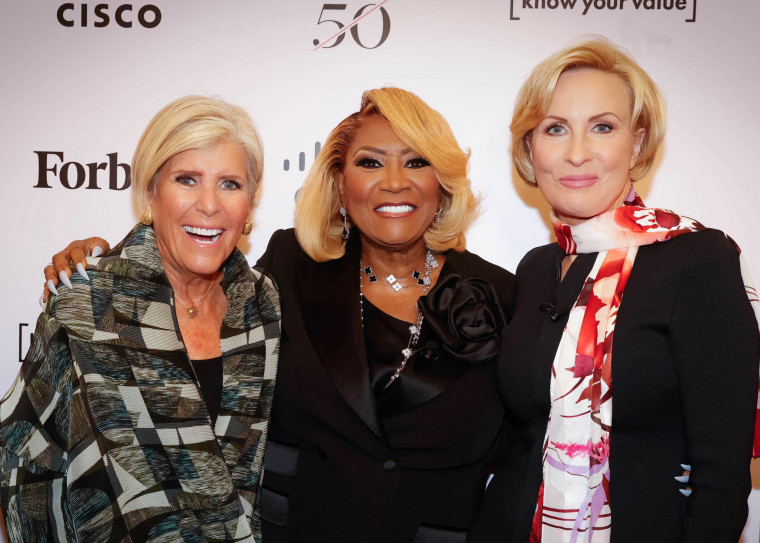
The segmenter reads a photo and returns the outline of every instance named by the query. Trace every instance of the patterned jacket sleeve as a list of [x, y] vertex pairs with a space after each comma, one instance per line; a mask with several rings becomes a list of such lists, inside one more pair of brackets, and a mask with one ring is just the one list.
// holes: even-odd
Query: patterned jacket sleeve
[[72, 360], [66, 333], [56, 320], [46, 312], [39, 317], [32, 344], [15, 382], [0, 404], [0, 496], [10, 542], [28, 543], [68, 541], [67, 531], [69, 523], [64, 510], [62, 497], [65, 486], [65, 467], [69, 440], [73, 391]]

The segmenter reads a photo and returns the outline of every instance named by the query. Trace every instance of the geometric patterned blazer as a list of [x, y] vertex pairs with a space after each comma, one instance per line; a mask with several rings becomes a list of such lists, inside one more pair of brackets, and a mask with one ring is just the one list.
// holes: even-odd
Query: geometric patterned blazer
[[177, 322], [172, 288], [163, 271], [152, 228], [139, 225], [105, 257], [88, 260], [88, 281], [76, 274], [71, 278], [74, 288], [51, 298], [37, 323], [34, 338], [15, 383], [0, 404], [0, 495], [10, 540], [30, 543], [54, 541], [111, 542], [141, 541], [164, 542], [238, 541], [260, 541], [260, 486], [279, 351], [280, 306], [278, 293], [272, 279], [252, 269], [237, 248], [224, 264], [222, 286], [230, 305], [222, 325], [223, 390], [219, 414], [214, 429], [194, 380]]

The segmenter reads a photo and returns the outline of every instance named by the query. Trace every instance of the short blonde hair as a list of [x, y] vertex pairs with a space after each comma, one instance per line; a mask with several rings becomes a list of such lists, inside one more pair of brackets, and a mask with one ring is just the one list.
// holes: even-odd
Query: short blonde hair
[[342, 237], [343, 219], [339, 212], [341, 202], [336, 180], [337, 174], [343, 172], [347, 152], [358, 130], [367, 118], [378, 115], [386, 119], [400, 139], [413, 150], [429, 161], [440, 184], [439, 204], [442, 209], [439, 220], [433, 222], [423, 236], [428, 248], [435, 251], [455, 250], [462, 251], [465, 247], [465, 231], [474, 218], [480, 201], [473, 193], [466, 173], [470, 153], [463, 151], [457, 142], [449, 125], [442, 115], [431, 108], [415, 94], [398, 88], [381, 88], [364, 92], [359, 111], [344, 119], [330, 134], [309, 173], [297, 197], [295, 219], [295, 232], [301, 246], [312, 259], [321, 262], [339, 258], [345, 253], [345, 243]]
[[261, 181], [263, 170], [263, 150], [261, 140], [250, 116], [242, 107], [211, 97], [192, 95], [175, 100], [160, 110], [150, 122], [141, 137], [133, 157], [131, 171], [133, 199], [138, 212], [146, 208], [150, 194], [154, 192], [160, 169], [166, 161], [175, 155], [186, 150], [206, 148], [224, 142], [240, 143], [246, 157], [249, 206], [253, 208], [255, 193]]
[[528, 142], [532, 132], [543, 120], [549, 108], [559, 78], [566, 70], [593, 69], [616, 75], [621, 78], [630, 93], [632, 105], [632, 131], [644, 128], [645, 132], [637, 162], [628, 175], [634, 180], [642, 178], [651, 168], [665, 133], [666, 125], [666, 110], [663, 98], [658, 88], [645, 71], [625, 52], [604, 38], [594, 37], [560, 51], [538, 64], [519, 91], [510, 128], [512, 137], [512, 155], [515, 167], [525, 181], [535, 184], [535, 176], [531, 160]]

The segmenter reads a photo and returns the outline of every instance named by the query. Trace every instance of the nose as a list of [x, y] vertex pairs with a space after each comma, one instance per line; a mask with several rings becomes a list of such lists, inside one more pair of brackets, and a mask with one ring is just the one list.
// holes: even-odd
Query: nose
[[574, 133], [570, 139], [567, 151], [566, 160], [571, 164], [576, 167], [580, 166], [591, 158], [590, 141], [585, 133]]
[[214, 184], [204, 184], [199, 192], [197, 204], [197, 207], [200, 212], [208, 216], [211, 216], [215, 214], [220, 210], [221, 204], [217, 188]]
[[408, 170], [404, 166], [402, 160], [388, 160], [383, 172], [383, 178], [380, 184], [380, 190], [384, 190], [389, 192], [396, 193], [400, 192], [410, 187], [410, 181], [407, 174]]

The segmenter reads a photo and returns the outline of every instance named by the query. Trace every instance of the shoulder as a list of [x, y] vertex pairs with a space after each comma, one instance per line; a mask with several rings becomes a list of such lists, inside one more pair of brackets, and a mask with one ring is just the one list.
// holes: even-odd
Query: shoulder
[[549, 244], [537, 247], [529, 251], [521, 260], [517, 268], [516, 275], [519, 277], [536, 270], [548, 266], [553, 266], [556, 259], [564, 255], [562, 249], [554, 242]]
[[301, 251], [301, 249], [296, 236], [294, 228], [289, 228], [287, 229], [280, 229], [274, 232], [271, 237], [268, 248], [272, 248], [279, 250]]
[[642, 261], [646, 259], [650, 265], [662, 269], [666, 267], [679, 270], [683, 273], [696, 273], [700, 275], [715, 276], [732, 270], [739, 274], [739, 261], [740, 251], [734, 242], [722, 231], [713, 229], [707, 229], [687, 234], [681, 235], [670, 240], [642, 247], [639, 251]]
[[272, 276], [265, 269], [250, 269], [251, 278], [254, 282], [256, 286], [255, 291], [260, 303], [264, 301], [276, 308], [278, 315], [280, 308], [280, 298], [278, 285]]
[[446, 255], [447, 260], [445, 269], [448, 274], [455, 274], [465, 277], [475, 277], [485, 280], [493, 286], [508, 320], [511, 318], [515, 287], [515, 276], [510, 272], [468, 251], [459, 252], [449, 251]]
[[507, 270], [497, 265], [490, 262], [475, 254], [465, 250], [461, 252], [449, 251], [446, 254], [446, 258], [453, 273], [465, 276], [478, 276], [488, 280], [493, 283], [506, 284], [510, 285], [514, 283], [514, 275]]
[[266, 269], [273, 273], [276, 277], [285, 272], [296, 263], [302, 264], [310, 262], [314, 262], [302, 249], [296, 237], [294, 228], [277, 230], [272, 235], [265, 251], [258, 260], [255, 267], [258, 269]]
[[[102, 304], [94, 303], [92, 283], [95, 275], [90, 272], [87, 280], [76, 274], [71, 276], [72, 289], [66, 288], [59, 288], [59, 294], [51, 297], [43, 313], [43, 318], [49, 323], [63, 328], [69, 336], [84, 339], [89, 339], [94, 335], [99, 317], [97, 310]], [[100, 296], [112, 296], [112, 291], [99, 291]]]

